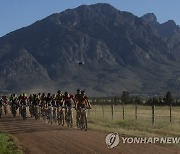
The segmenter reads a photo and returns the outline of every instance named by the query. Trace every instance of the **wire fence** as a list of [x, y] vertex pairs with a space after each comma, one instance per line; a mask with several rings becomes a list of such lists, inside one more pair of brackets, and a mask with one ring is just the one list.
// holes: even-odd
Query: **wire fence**
[[180, 107], [174, 106], [154, 106], [156, 105], [148, 106], [140, 105], [134, 104], [136, 105], [125, 104], [121, 104], [123, 105], [93, 105], [91, 110], [88, 110], [88, 116], [91, 117], [95, 117], [114, 120], [119, 120], [132, 119], [141, 121], [142, 120], [151, 123], [152, 123], [153, 126], [156, 122], [159, 122], [164, 123], [162, 122], [169, 123], [176, 123], [180, 124]]

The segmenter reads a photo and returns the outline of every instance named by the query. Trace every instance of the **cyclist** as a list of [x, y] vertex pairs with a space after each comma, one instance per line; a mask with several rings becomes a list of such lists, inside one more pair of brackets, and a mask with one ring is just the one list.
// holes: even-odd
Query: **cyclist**
[[52, 97], [50, 93], [48, 93], [46, 99], [46, 104], [47, 110], [46, 114], [47, 116], [47, 120], [49, 120], [48, 123], [50, 123], [50, 121], [52, 125], [53, 108], [52, 103]]
[[81, 97], [81, 90], [79, 89], [77, 89], [77, 92], [75, 96], [75, 105], [78, 101], [79, 103], [79, 101]]
[[[81, 90], [79, 89], [77, 89], [77, 92], [75, 96], [75, 107], [76, 105], [77, 107], [77, 102], [78, 104], [81, 100], [82, 95], [81, 94]], [[76, 117], [76, 123], [78, 127], [78, 121], [80, 113], [80, 110], [78, 110], [76, 106], [76, 112], [77, 112]]]
[[29, 107], [32, 103], [33, 99], [33, 95], [31, 93], [28, 99], [28, 101]]
[[24, 120], [25, 118], [26, 120], [26, 108], [28, 104], [28, 98], [24, 92], [21, 98], [20, 96], [20, 98], [21, 112], [21, 114]]
[[21, 98], [20, 96], [20, 101], [21, 105], [26, 105], [27, 107], [28, 98], [24, 92]]
[[67, 92], [65, 92], [64, 95], [64, 99], [65, 113], [65, 121], [67, 118], [67, 108], [69, 111], [70, 109], [72, 114], [72, 108], [73, 103], [72, 105], [73, 101], [75, 106], [75, 101], [73, 95]]
[[79, 108], [83, 108], [87, 107], [91, 108], [91, 105], [86, 94], [85, 95], [85, 91], [81, 91], [81, 95], [78, 100], [76, 106], [77, 110]]
[[52, 106], [52, 98], [50, 93], [48, 93], [46, 99], [46, 107], [51, 106]]
[[5, 96], [2, 97], [4, 109], [4, 113], [7, 114], [7, 110], [8, 100], [9, 99]]
[[63, 91], [58, 90], [57, 92], [56, 99], [56, 104], [59, 108], [60, 105], [62, 107], [64, 104], [64, 96], [62, 92]]
[[42, 108], [45, 104], [46, 98], [45, 93], [42, 93], [41, 97], [40, 95], [40, 102]]
[[32, 111], [33, 115], [34, 117], [35, 115], [35, 119], [41, 118], [39, 116], [39, 111], [40, 113], [39, 108], [40, 100], [39, 95], [35, 94], [33, 95], [32, 108], [33, 113]]
[[64, 108], [63, 110], [64, 104], [64, 96], [62, 92], [63, 91], [58, 90], [57, 93], [56, 98], [57, 112], [57, 119], [60, 120], [60, 115], [63, 114], [63, 123], [64, 121]]
[[16, 110], [18, 109], [18, 99], [16, 95], [17, 94], [12, 94], [10, 99], [11, 103], [11, 107], [12, 115], [13, 113], [16, 114]]
[[1, 109], [3, 105], [3, 101], [1, 97], [0, 99], [0, 107]]
[[53, 107], [56, 107], [56, 95], [54, 93], [51, 98], [52, 102], [51, 102]]
[[3, 101], [1, 97], [0, 99], [0, 117], [1, 119], [2, 111]]

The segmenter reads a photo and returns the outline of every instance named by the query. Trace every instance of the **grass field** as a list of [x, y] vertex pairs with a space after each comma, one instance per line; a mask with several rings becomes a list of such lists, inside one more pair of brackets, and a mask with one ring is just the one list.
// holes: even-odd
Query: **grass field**
[[11, 136], [7, 135], [9, 134], [0, 133], [0, 154], [23, 154], [23, 153], [15, 144]]
[[[172, 107], [172, 122], [170, 122], [170, 111], [168, 106], [156, 106], [155, 109], [155, 122], [153, 126], [152, 123], [152, 108], [153, 107], [149, 106], [138, 105], [137, 110], [137, 119], [136, 121], [135, 114], [135, 106], [133, 105], [125, 105], [124, 108], [125, 113], [124, 116], [124, 121], [123, 118], [123, 112], [122, 107], [123, 106], [119, 105], [114, 106], [114, 115], [112, 120], [112, 110], [110, 105], [103, 105], [105, 106], [95, 105], [97, 106], [92, 106], [92, 109], [88, 113], [88, 117], [89, 127], [95, 129], [99, 130], [112, 131], [117, 131], [121, 133], [122, 134], [134, 136], [180, 136], [180, 107]], [[104, 107], [104, 115], [103, 113], [103, 109]]]

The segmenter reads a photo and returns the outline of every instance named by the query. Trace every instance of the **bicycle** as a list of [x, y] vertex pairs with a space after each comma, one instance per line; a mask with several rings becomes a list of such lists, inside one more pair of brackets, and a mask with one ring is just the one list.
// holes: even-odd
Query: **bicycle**
[[56, 124], [57, 120], [56, 109], [56, 107], [52, 107], [53, 109], [52, 108], [53, 112], [53, 117], [52, 115], [53, 119], [53, 120]]
[[12, 104], [12, 113], [13, 117], [17, 117], [16, 116], [17, 105], [16, 104]]
[[47, 122], [52, 124], [53, 120], [53, 107], [52, 106], [48, 106], [47, 113]]
[[58, 106], [57, 116], [58, 124], [62, 126], [64, 126], [64, 119], [65, 121], [64, 116], [64, 109], [63, 108], [65, 107], [60, 106], [59, 108]]
[[26, 118], [26, 105], [22, 105], [21, 115], [23, 118], [23, 120], [26, 120], [27, 116]]
[[0, 107], [0, 119], [2, 115], [2, 107]]
[[39, 105], [36, 105], [35, 107], [35, 111], [34, 115], [35, 113], [35, 118], [36, 120], [40, 119], [40, 109]]
[[72, 107], [71, 106], [67, 106], [66, 111], [66, 119], [67, 127], [72, 127], [73, 123], [72, 111]]
[[87, 120], [87, 116], [86, 109], [88, 108], [79, 108], [80, 114], [79, 112], [78, 122], [77, 123], [79, 128], [82, 130], [84, 129], [86, 132], [88, 128]]
[[7, 114], [7, 105], [8, 104], [4, 103], [4, 113]]
[[45, 105], [42, 105], [41, 108], [41, 115], [43, 120], [46, 120], [46, 110]]

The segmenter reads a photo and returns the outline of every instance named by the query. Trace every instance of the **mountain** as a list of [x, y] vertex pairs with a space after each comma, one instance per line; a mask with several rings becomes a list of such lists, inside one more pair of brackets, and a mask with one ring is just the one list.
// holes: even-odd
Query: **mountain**
[[92, 5], [83, 5], [73, 9], [69, 9], [59, 13], [53, 14], [27, 27], [22, 28], [8, 34], [0, 38], [0, 89], [3, 93], [4, 91], [15, 92], [36, 92], [47, 91], [55, 92], [59, 89], [75, 92], [77, 88], [85, 89], [90, 96], [120, 95], [123, 90], [127, 90], [131, 93], [155, 93], [160, 94], [169, 90], [178, 96], [180, 89], [180, 28], [174, 21], [170, 20], [162, 24], [158, 22], [156, 16], [152, 13], [147, 14], [142, 17], [138, 17], [128, 12], [121, 11], [106, 3], [101, 3]]

